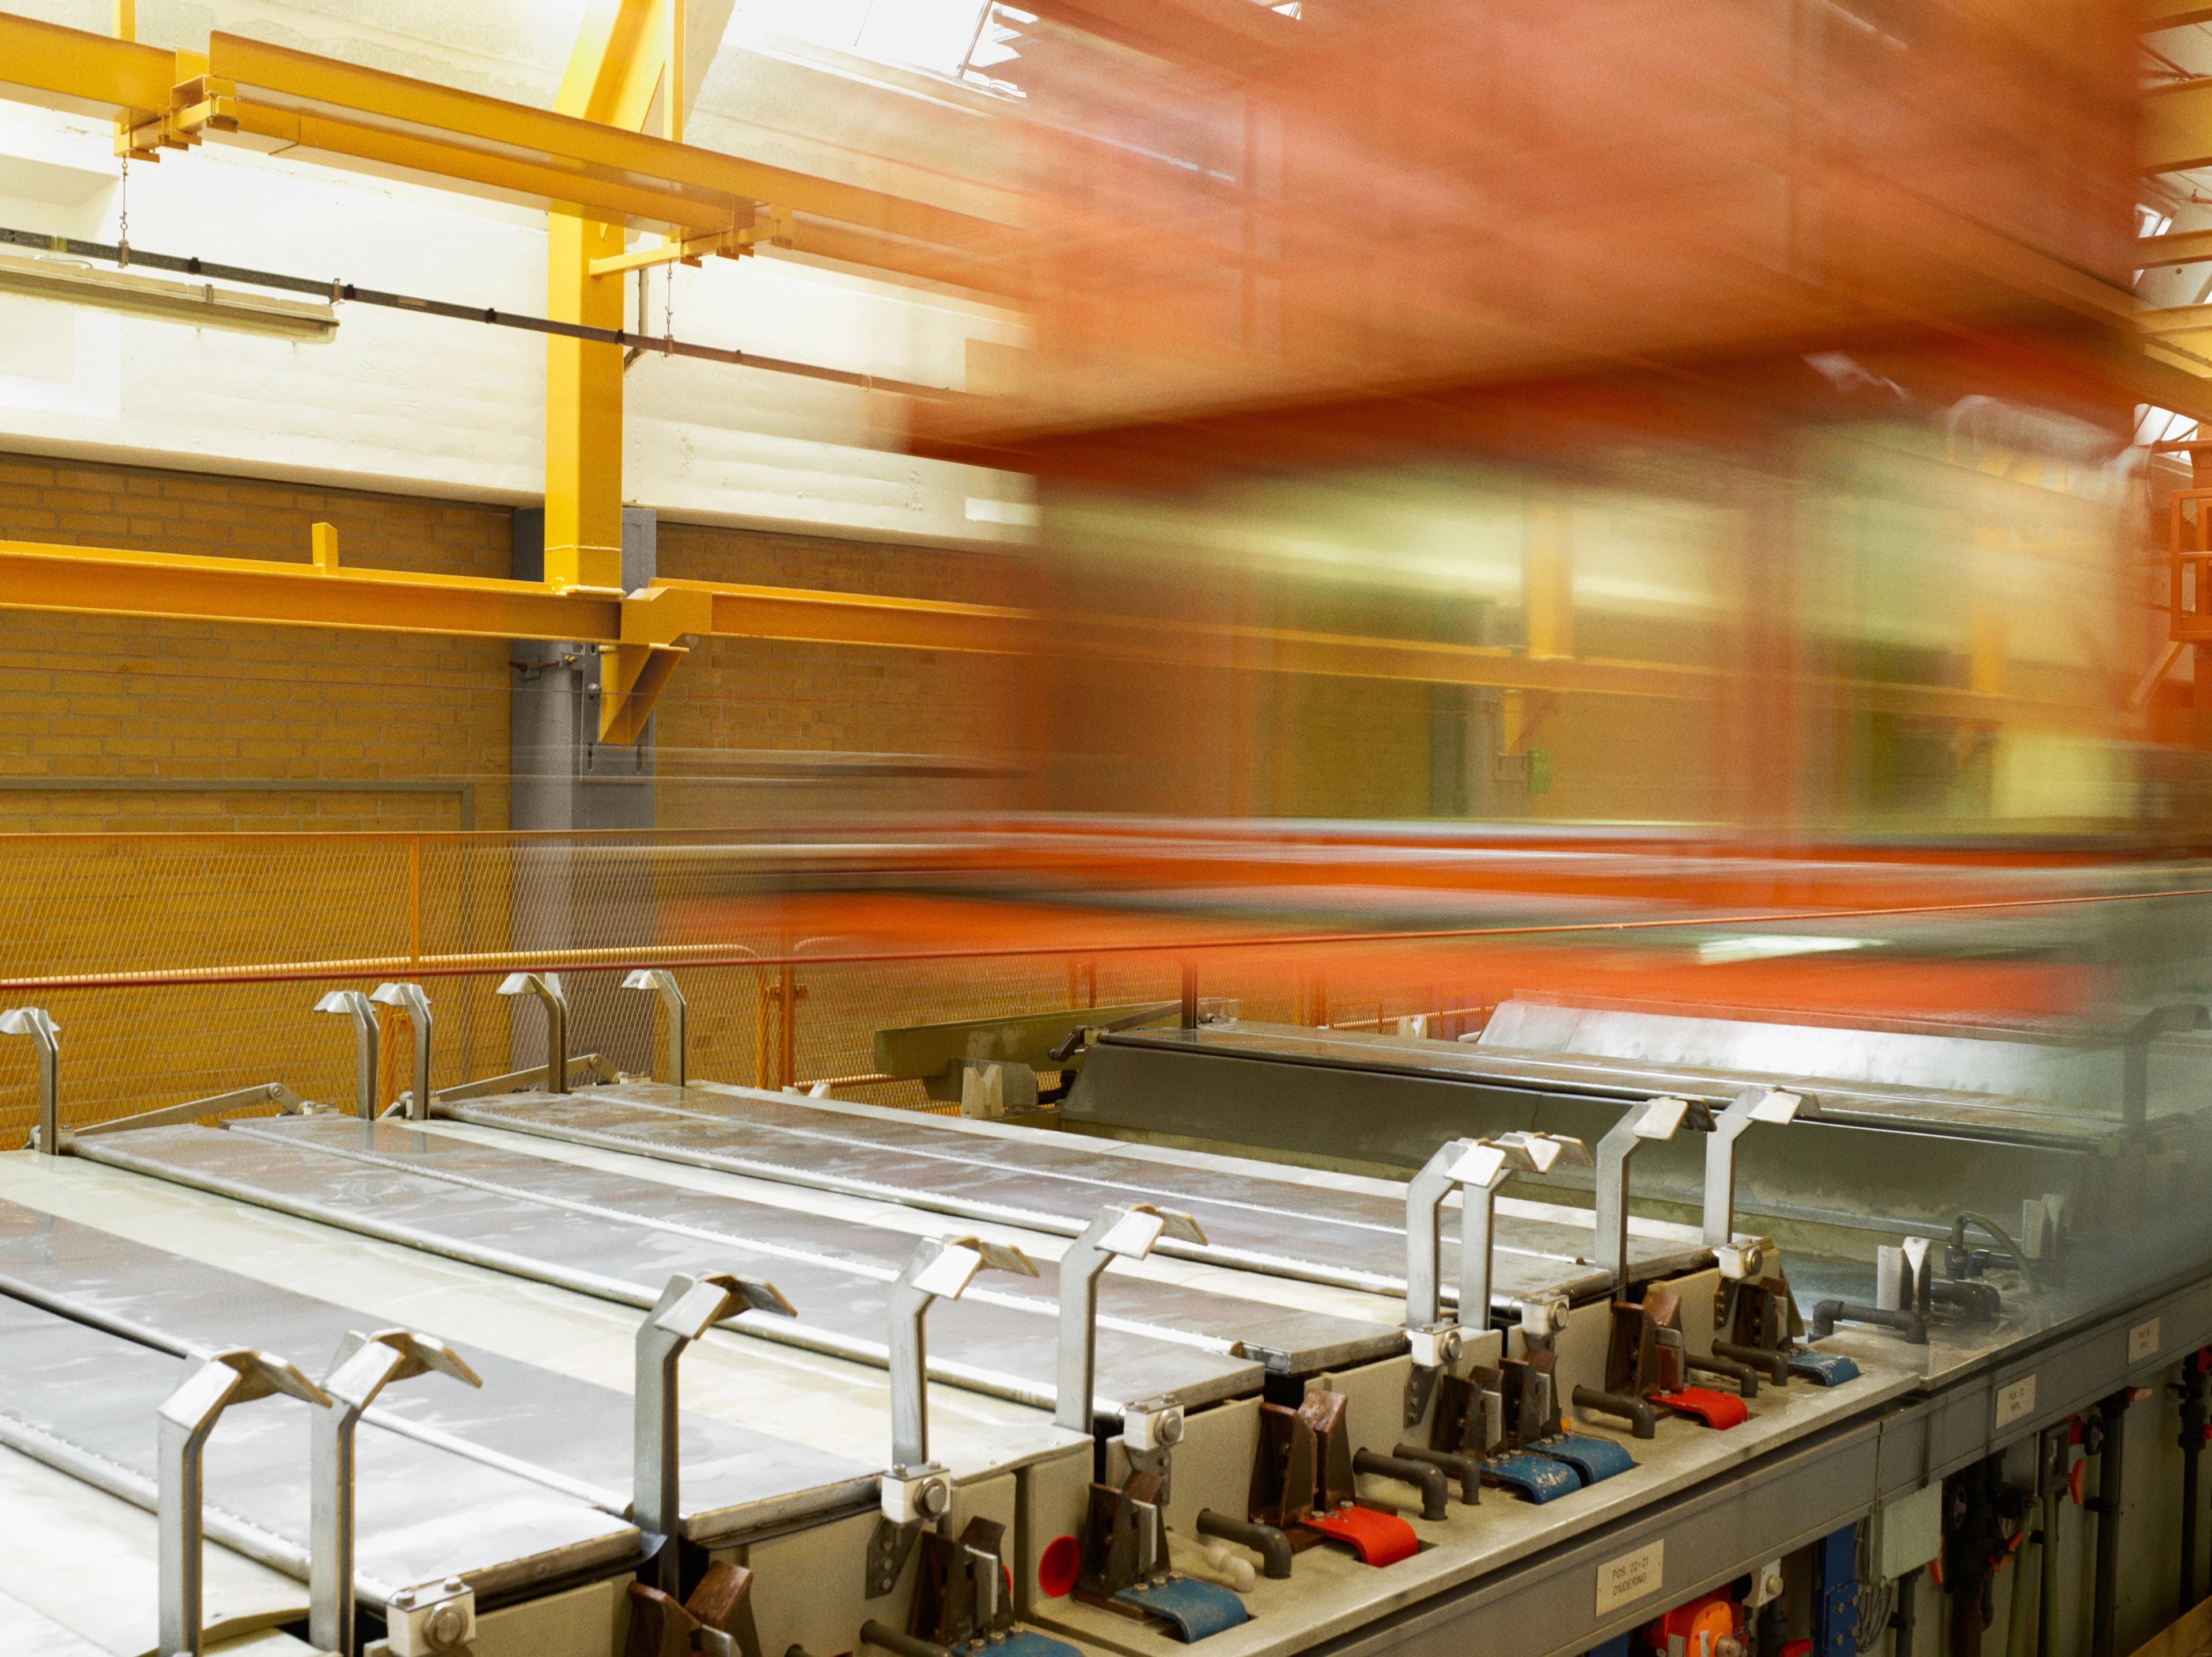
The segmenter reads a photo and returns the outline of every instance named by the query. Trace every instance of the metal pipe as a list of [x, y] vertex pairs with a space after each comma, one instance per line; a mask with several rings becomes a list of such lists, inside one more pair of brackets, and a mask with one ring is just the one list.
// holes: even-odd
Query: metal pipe
[[1237, 1543], [1261, 1554], [1263, 1575], [1271, 1580], [1287, 1580], [1291, 1576], [1294, 1554], [1286, 1533], [1274, 1527], [1204, 1508], [1195, 1516], [1195, 1528], [1200, 1533]]
[[1479, 1460], [1472, 1456], [1401, 1443], [1394, 1448], [1393, 1454], [1401, 1459], [1425, 1463], [1442, 1470], [1449, 1476], [1460, 1480], [1462, 1502], [1470, 1505], [1480, 1504], [1480, 1468]]
[[1732, 1360], [1723, 1356], [1704, 1357], [1686, 1352], [1684, 1357], [1685, 1368], [1692, 1372], [1718, 1375], [1735, 1381], [1741, 1396], [1747, 1399], [1757, 1398], [1759, 1390], [1759, 1373], [1751, 1364]]
[[325, 994], [315, 1004], [316, 1011], [349, 1016], [353, 1021], [356, 1036], [356, 1110], [362, 1120], [374, 1120], [378, 1112], [377, 1087], [381, 1031], [368, 995], [357, 990], [338, 990]]
[[58, 1106], [58, 1028], [43, 1008], [27, 1006], [0, 1011], [0, 1034], [30, 1035], [37, 1050], [39, 1078], [39, 1118], [36, 1148], [41, 1155], [59, 1155], [62, 1150]]
[[1809, 1096], [1761, 1086], [1745, 1089], [1714, 1119], [1714, 1128], [1705, 1144], [1703, 1199], [1703, 1241], [1708, 1248], [1725, 1247], [1733, 1239], [1735, 1141], [1755, 1122], [1786, 1123], [1801, 1117], [1817, 1116], [1817, 1102]]
[[2117, 1605], [2119, 1529], [2124, 1475], [2124, 1417], [2132, 1398], [2124, 1388], [2103, 1399], [2096, 1405], [2102, 1430], [2097, 1496], [2093, 1502], [2084, 1504], [2098, 1516], [2092, 1611], [2091, 1657], [2114, 1657], [2114, 1622]]
[[635, 1337], [632, 1523], [656, 1531], [664, 1539], [653, 1565], [656, 1586], [672, 1597], [681, 1598], [678, 1363], [685, 1349], [715, 1323], [753, 1309], [793, 1317], [796, 1312], [773, 1285], [715, 1272], [695, 1276], [673, 1274]]
[[379, 1393], [390, 1382], [435, 1370], [480, 1388], [482, 1381], [451, 1348], [428, 1337], [393, 1328], [368, 1337], [354, 1331], [343, 1338], [324, 1386], [331, 1401], [314, 1415], [312, 1425], [310, 1543], [310, 1642], [320, 1650], [356, 1657], [355, 1574], [355, 1444], [357, 1424]]
[[548, 1093], [564, 1095], [568, 1092], [568, 1006], [557, 972], [511, 974], [497, 986], [496, 994], [512, 996], [527, 992], [536, 994], [544, 1007], [546, 1021], [546, 1042], [545, 1084]]
[[1163, 1235], [1204, 1245], [1205, 1235], [1192, 1217], [1139, 1205], [1104, 1206], [1068, 1247], [1060, 1260], [1060, 1303], [1055, 1399], [1056, 1423], [1070, 1431], [1090, 1434], [1093, 1427], [1097, 1282], [1114, 1257], [1144, 1259]]
[[1711, 1350], [1717, 1356], [1764, 1369], [1770, 1383], [1777, 1387], [1787, 1386], [1789, 1379], [1788, 1358], [1784, 1353], [1758, 1346], [1716, 1339], [1711, 1344]]
[[1422, 1518], [1426, 1520], [1442, 1520], [1449, 1516], [1449, 1486], [1444, 1469], [1424, 1461], [1384, 1454], [1361, 1448], [1353, 1453], [1352, 1463], [1355, 1474], [1364, 1472], [1397, 1479], [1421, 1490], [1423, 1501]]
[[1616, 1296], [1628, 1285], [1628, 1191], [1630, 1159], [1646, 1140], [1671, 1138], [1692, 1108], [1686, 1100], [1662, 1096], [1633, 1106], [1601, 1140], [1595, 1150], [1595, 1263], [1610, 1272]]
[[678, 1089], [687, 1085], [687, 1002], [672, 973], [664, 968], [647, 968], [630, 971], [623, 981], [623, 987], [658, 992], [660, 997], [667, 1022], [667, 1082]]
[[385, 982], [369, 994], [371, 1002], [398, 1008], [409, 1023], [411, 1038], [413, 1087], [409, 1100], [407, 1117], [416, 1121], [428, 1119], [430, 1106], [431, 1049], [433, 1026], [428, 998], [419, 984], [409, 982]]
[[1826, 1299], [1814, 1303], [1812, 1339], [1822, 1339], [1832, 1334], [1838, 1320], [1868, 1323], [1903, 1332], [1910, 1344], [1926, 1344], [1928, 1338], [1926, 1320], [1917, 1312], [1902, 1308], [1894, 1310], [1860, 1306], [1837, 1299]]
[[[1983, 1215], [1971, 1211], [1962, 1211], [1953, 1221], [1947, 1267], [1964, 1251], [1966, 1229], [1969, 1223], [1978, 1227], [2000, 1244], [2025, 1278], [2030, 1290], [2040, 1290], [2042, 1281], [2015, 1241], [2000, 1224]], [[1960, 1269], [1950, 1272], [1954, 1279], [1964, 1275]]]
[[1579, 1408], [1599, 1411], [1626, 1418], [1633, 1423], [1632, 1436], [1641, 1441], [1656, 1437], [1656, 1412], [1651, 1403], [1643, 1399], [1616, 1394], [1578, 1384], [1572, 1388], [1571, 1401]]

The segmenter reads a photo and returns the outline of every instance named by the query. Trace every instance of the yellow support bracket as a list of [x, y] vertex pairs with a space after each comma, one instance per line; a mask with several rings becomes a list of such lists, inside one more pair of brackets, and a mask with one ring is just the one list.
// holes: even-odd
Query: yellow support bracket
[[611, 649], [601, 652], [600, 741], [626, 746], [640, 740], [658, 699], [687, 652], [675, 641], [684, 636], [710, 634], [714, 628], [714, 594], [694, 589], [653, 586], [623, 598], [621, 616], [622, 641]]
[[738, 242], [741, 232], [729, 231], [681, 240], [667, 240], [614, 256], [591, 259], [589, 268], [591, 276], [597, 277], [622, 274], [631, 270], [679, 262], [696, 266], [708, 255], [727, 252], [737, 255], [750, 252], [750, 246]]

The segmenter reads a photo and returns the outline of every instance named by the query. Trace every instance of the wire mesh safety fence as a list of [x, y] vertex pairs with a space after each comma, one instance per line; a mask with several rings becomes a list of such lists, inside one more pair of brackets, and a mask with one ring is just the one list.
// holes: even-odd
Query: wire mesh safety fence
[[[432, 1085], [441, 1089], [542, 1063], [544, 1016], [533, 998], [495, 992], [511, 968], [562, 968], [570, 1004], [570, 1050], [628, 1075], [665, 1075], [665, 1027], [659, 997], [622, 988], [624, 965], [669, 966], [686, 993], [690, 1077], [771, 1088], [829, 1081], [841, 1096], [884, 1105], [935, 1108], [918, 1079], [878, 1073], [874, 1035], [896, 1026], [1178, 999], [1185, 964], [1249, 1020], [1454, 1037], [1477, 1030], [1498, 999], [1547, 988], [1667, 999], [1719, 994], [1740, 1005], [1846, 1007], [1868, 1016], [1915, 1018], [1947, 1005], [2038, 1018], [2082, 1008], [2122, 957], [2198, 983], [2205, 889], [1829, 912], [1989, 925], [2040, 907], [2034, 948], [2006, 959], [1984, 944], [1958, 964], [1914, 948], [1859, 948], [1884, 928], [1857, 922], [1846, 950], [1812, 949], [1791, 913], [1384, 934], [1273, 934], [1256, 924], [1149, 919], [1115, 934], [1109, 911], [1050, 936], [1115, 940], [1063, 950], [1002, 932], [994, 943], [947, 925], [939, 944], [883, 948], [867, 926], [898, 883], [793, 871], [825, 850], [666, 832], [641, 835], [36, 835], [0, 838], [0, 922], [6, 1005], [44, 1005], [61, 1028], [63, 1121], [78, 1126], [270, 1081], [328, 1104], [351, 1102], [356, 1051], [350, 1023], [313, 1011], [326, 991], [413, 978], [427, 988], [434, 1017]], [[21, 1144], [36, 1114], [36, 1071], [30, 1042], [0, 1040], [0, 1144]], [[386, 1015], [379, 1087], [385, 1102], [408, 1085], [410, 1036], [403, 1018]], [[927, 938], [960, 900], [942, 897], [900, 916], [894, 935]]]
[[[544, 1013], [533, 998], [495, 993], [510, 965], [565, 966], [572, 1050], [629, 1075], [665, 1074], [665, 1017], [657, 997], [625, 990], [610, 963], [650, 960], [676, 968], [686, 998], [690, 1077], [772, 1087], [830, 1080], [842, 1095], [890, 1106], [931, 1108], [917, 1080], [878, 1076], [872, 1042], [878, 1029], [1089, 1005], [1174, 1001], [1181, 987], [1175, 954], [952, 954], [937, 958], [806, 961], [854, 953], [863, 939], [793, 931], [775, 902], [777, 877], [755, 848], [686, 836], [489, 835], [31, 836], [0, 841], [0, 926], [8, 979], [59, 980], [7, 998], [44, 1005], [61, 1028], [63, 1120], [77, 1126], [271, 1080], [325, 1103], [351, 1102], [356, 1052], [349, 1023], [314, 1012], [325, 992], [390, 979], [419, 979], [431, 997], [433, 1087], [447, 1087], [543, 1062]], [[1211, 978], [1206, 994], [1239, 998], [1248, 1016], [1357, 1024], [1442, 1010], [1458, 992], [1319, 981], [1257, 963]], [[29, 1043], [0, 1041], [0, 1140], [18, 1144], [36, 1117], [36, 1072]], [[403, 1018], [386, 1014], [379, 1083], [386, 1101], [408, 1084], [410, 1036]]]

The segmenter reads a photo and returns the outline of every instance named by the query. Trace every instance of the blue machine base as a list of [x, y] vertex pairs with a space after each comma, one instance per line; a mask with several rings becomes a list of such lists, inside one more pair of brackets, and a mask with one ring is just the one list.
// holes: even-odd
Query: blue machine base
[[1249, 1621], [1249, 1614], [1238, 1594], [1218, 1584], [1172, 1575], [1167, 1581], [1155, 1586], [1124, 1588], [1114, 1593], [1114, 1601], [1163, 1619], [1184, 1643], [1191, 1643]]
[[1787, 1365], [1792, 1372], [1804, 1376], [1824, 1387], [1833, 1387], [1857, 1378], [1862, 1374], [1856, 1363], [1847, 1357], [1802, 1349], [1790, 1351]]
[[1529, 1448], [1536, 1454], [1563, 1462], [1574, 1470], [1584, 1485], [1590, 1484], [1632, 1470], [1635, 1465], [1627, 1450], [1618, 1443], [1581, 1435], [1567, 1434], [1544, 1440]]
[[1536, 1504], [1542, 1504], [1583, 1488], [1583, 1478], [1565, 1462], [1522, 1451], [1487, 1459], [1480, 1464], [1485, 1478], [1501, 1485], [1520, 1490]]

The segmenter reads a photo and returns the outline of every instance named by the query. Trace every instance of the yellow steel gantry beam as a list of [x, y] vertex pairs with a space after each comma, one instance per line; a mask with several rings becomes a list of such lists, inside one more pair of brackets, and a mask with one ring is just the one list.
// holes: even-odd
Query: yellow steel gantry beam
[[2184, 170], [2212, 164], [2212, 76], [2169, 83], [2147, 89], [2143, 94], [2140, 167], [2145, 173], [2156, 173]]
[[[613, 741], [634, 741], [682, 655], [684, 637], [726, 637], [1007, 655], [1033, 649], [1048, 625], [1054, 651], [1139, 665], [1211, 662], [1232, 670], [1471, 685], [1528, 691], [1683, 700], [1711, 697], [1720, 677], [1711, 666], [1584, 658], [1542, 658], [1492, 646], [1110, 616], [1050, 616], [1020, 609], [807, 590], [681, 581], [660, 582], [627, 597], [558, 588], [550, 584], [343, 568], [328, 525], [318, 525], [312, 564], [0, 541], [0, 607], [492, 638], [576, 640], [639, 669], [621, 697]], [[1814, 691], [1882, 710], [1983, 722], [2019, 717], [2048, 727], [2118, 731], [2129, 725], [2126, 712], [1978, 690], [1835, 680], [1810, 681]]]

